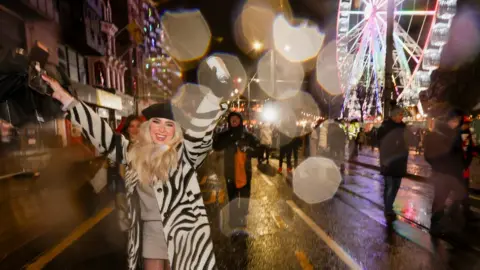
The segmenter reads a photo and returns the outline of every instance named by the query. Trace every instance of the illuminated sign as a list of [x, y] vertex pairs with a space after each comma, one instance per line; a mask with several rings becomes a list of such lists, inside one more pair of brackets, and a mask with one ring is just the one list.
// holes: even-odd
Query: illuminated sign
[[122, 98], [113, 94], [97, 89], [97, 104], [103, 107], [110, 108], [116, 110], [122, 110]]

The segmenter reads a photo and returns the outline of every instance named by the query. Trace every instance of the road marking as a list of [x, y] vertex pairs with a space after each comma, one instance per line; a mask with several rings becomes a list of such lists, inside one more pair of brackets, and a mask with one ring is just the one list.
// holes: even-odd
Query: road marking
[[306, 252], [300, 251], [302, 250], [297, 250], [295, 253], [296, 257], [300, 264], [303, 270], [312, 270], [314, 269], [313, 266], [308, 259], [305, 253]]
[[279, 215], [276, 215], [272, 212], [270, 212], [272, 218], [275, 222], [278, 228], [283, 229], [287, 229], [288, 226], [286, 224], [283, 220]]
[[0, 180], [6, 179], [19, 175], [26, 173], [22, 171], [22, 172], [13, 173], [1, 176], [0, 175]]
[[470, 198], [476, 200], [480, 200], [480, 197], [473, 195], [469, 195]]
[[321, 229], [310, 217], [301, 210], [299, 208], [292, 200], [287, 200], [286, 202], [299, 217], [319, 236], [336, 255], [347, 265], [350, 269], [361, 270], [362, 268], [341, 246], [328, 236], [326, 232]]
[[274, 185], [268, 178], [268, 176], [267, 178], [264, 174], [260, 173], [261, 176], [266, 183], [271, 186], [275, 186]]
[[45, 266], [81, 237], [112, 212], [114, 208], [112, 207], [105, 207], [95, 216], [90, 218], [81, 224], [58, 244], [50, 250], [45, 253], [39, 257], [36, 261], [31, 264], [27, 265], [26, 270], [35, 270], [44, 268]]

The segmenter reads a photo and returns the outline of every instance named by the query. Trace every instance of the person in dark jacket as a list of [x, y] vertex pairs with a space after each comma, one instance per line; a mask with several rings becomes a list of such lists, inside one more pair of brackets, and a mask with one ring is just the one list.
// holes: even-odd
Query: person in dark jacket
[[460, 134], [462, 140], [462, 144], [464, 153], [464, 159], [465, 169], [463, 175], [463, 182], [466, 190], [465, 195], [462, 201], [463, 212], [466, 219], [470, 221], [474, 221], [478, 219], [472, 211], [470, 207], [470, 200], [469, 196], [468, 191], [470, 187], [470, 166], [473, 160], [474, 156], [478, 155], [479, 150], [477, 146], [474, 144], [471, 131], [470, 130], [471, 119], [464, 116], [463, 123]]
[[434, 198], [432, 206], [432, 210], [430, 234], [434, 236], [439, 236], [448, 232], [449, 229], [445, 228], [440, 224], [445, 214], [446, 200], [452, 190], [454, 195], [454, 204], [458, 205], [465, 195], [466, 190], [464, 184], [462, 183], [465, 166], [465, 160], [460, 131], [464, 114], [459, 110], [451, 110], [447, 115], [443, 121], [439, 121], [435, 123], [435, 129], [426, 136], [424, 153], [425, 159], [431, 166], [432, 170], [431, 180], [434, 187]]
[[[250, 198], [252, 171], [251, 159], [260, 145], [260, 141], [252, 134], [246, 131], [243, 125], [243, 119], [240, 113], [232, 112], [227, 117], [228, 126], [227, 130], [215, 136], [213, 142], [213, 149], [216, 151], [224, 150], [224, 172], [230, 204], [230, 226], [233, 228], [244, 228], [246, 225], [246, 217], [248, 213], [248, 200], [240, 200], [240, 203], [232, 203], [233, 200], [239, 198]], [[238, 150], [247, 154], [244, 169], [245, 171], [239, 174], [236, 170], [236, 157]], [[239, 184], [241, 179], [237, 179], [239, 175], [246, 174], [246, 184]]]
[[382, 123], [377, 133], [379, 143], [380, 159], [380, 171], [384, 178], [384, 213], [387, 221], [391, 222], [397, 217], [393, 209], [393, 204], [401, 184], [402, 178], [406, 175], [408, 158], [409, 153], [407, 140], [407, 131], [406, 126], [403, 120], [404, 113], [402, 108], [398, 107], [393, 107], [391, 111], [391, 116]]
[[287, 172], [290, 173], [292, 172], [292, 158], [294, 139], [279, 131], [278, 132], [280, 147], [279, 160], [279, 164], [278, 173], [282, 173], [283, 169], [283, 163], [284, 159], [285, 159], [287, 166]]

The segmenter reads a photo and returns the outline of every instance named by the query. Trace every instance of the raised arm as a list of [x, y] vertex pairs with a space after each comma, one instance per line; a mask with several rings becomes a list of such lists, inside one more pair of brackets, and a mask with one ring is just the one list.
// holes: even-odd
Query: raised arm
[[189, 160], [193, 162], [195, 168], [202, 164], [208, 153], [212, 148], [212, 141], [214, 130], [217, 124], [218, 119], [224, 114], [227, 109], [226, 103], [219, 105], [221, 99], [217, 97], [210, 91], [203, 99], [196, 111], [195, 117], [191, 119], [189, 127], [185, 130], [184, 137], [184, 142], [185, 152]]
[[[102, 153], [108, 153], [108, 156], [111, 160], [116, 161], [116, 151], [115, 146], [114, 133], [110, 126], [87, 105], [82, 102], [77, 100], [61, 87], [57, 81], [45, 76], [44, 79], [54, 91], [52, 96], [63, 104], [63, 110], [67, 112], [72, 124], [82, 127], [82, 132], [91, 142], [98, 151]], [[124, 151], [124, 153], [128, 146], [128, 140], [123, 136], [121, 136], [122, 144]]]

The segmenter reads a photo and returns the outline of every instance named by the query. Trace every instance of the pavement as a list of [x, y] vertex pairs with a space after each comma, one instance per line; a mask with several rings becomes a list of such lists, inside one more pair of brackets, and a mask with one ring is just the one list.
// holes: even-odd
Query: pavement
[[[476, 224], [464, 233], [467, 242], [450, 244], [442, 240], [431, 239], [427, 231], [429, 225], [432, 190], [428, 183], [408, 178], [403, 180], [395, 205], [399, 218], [391, 227], [387, 226], [383, 216], [383, 205], [382, 201], [383, 181], [377, 170], [354, 164], [347, 164], [343, 183], [333, 198], [319, 204], [307, 204], [292, 191], [292, 177], [288, 174], [276, 174], [277, 160], [272, 160], [270, 165], [255, 166], [254, 170], [247, 229], [249, 237], [232, 238], [225, 224], [228, 216], [225, 210], [228, 203], [224, 190], [221, 154], [213, 153], [200, 171], [200, 180], [211, 223], [218, 269], [480, 269], [480, 225]], [[3, 255], [0, 259], [0, 269], [123, 269], [125, 265], [124, 249], [125, 237], [118, 227], [114, 207], [108, 200], [98, 200], [108, 198], [105, 194], [95, 195], [85, 187], [85, 183], [70, 177], [57, 180], [47, 186], [42, 178], [35, 183], [14, 179], [0, 183], [11, 188], [7, 191], [1, 188], [0, 212], [7, 222], [0, 225], [0, 249]], [[85, 201], [97, 200], [92, 207], [85, 207]], [[28, 237], [20, 245], [15, 245], [16, 240]], [[478, 200], [472, 197], [472, 203], [478, 208]], [[44, 187], [39, 189], [35, 185]]]

